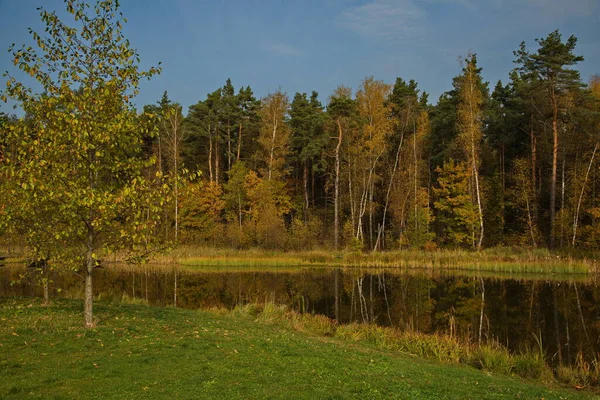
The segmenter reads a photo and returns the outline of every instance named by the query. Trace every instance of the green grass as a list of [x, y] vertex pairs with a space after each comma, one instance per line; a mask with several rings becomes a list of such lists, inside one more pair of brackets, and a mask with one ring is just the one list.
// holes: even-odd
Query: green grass
[[[199, 311], [131, 305], [116, 305], [98, 303], [96, 309], [97, 327], [91, 330], [82, 328], [82, 305], [80, 301], [61, 300], [46, 308], [37, 300], [2, 300], [0, 306], [0, 399], [141, 398], [261, 399], [265, 398], [328, 399], [360, 398], [365, 399], [391, 398], [410, 399], [577, 399], [592, 398], [592, 393], [558, 388], [506, 375], [480, 371], [471, 367], [426, 361], [399, 350], [380, 347], [373, 343], [332, 337], [331, 323], [321, 317], [297, 315], [282, 325], [282, 310], [275, 307], [266, 312], [250, 307], [231, 311]], [[304, 330], [308, 326], [319, 335]]]

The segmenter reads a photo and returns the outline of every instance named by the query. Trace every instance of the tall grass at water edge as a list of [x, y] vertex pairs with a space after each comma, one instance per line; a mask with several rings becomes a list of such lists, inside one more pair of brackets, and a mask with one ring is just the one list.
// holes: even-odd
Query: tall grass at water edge
[[449, 335], [439, 334], [427, 334], [402, 330], [395, 328], [378, 326], [374, 324], [338, 324], [333, 320], [324, 316], [294, 312], [285, 306], [268, 303], [262, 304], [249, 304], [238, 306], [231, 311], [214, 310], [219, 313], [231, 313], [235, 315], [249, 317], [260, 323], [280, 325], [303, 332], [325, 337], [329, 337], [370, 344], [378, 348], [406, 353], [419, 357], [433, 360], [444, 363], [465, 364], [492, 373], [514, 375], [524, 378], [545, 381], [557, 381], [563, 384], [579, 388], [591, 388], [600, 393], [600, 366], [597, 361], [587, 363], [581, 354], [574, 366], [559, 366], [554, 369], [547, 365], [542, 343], [538, 341], [538, 346], [514, 354], [501, 345], [495, 342], [478, 345], [470, 343]]
[[167, 255], [156, 257], [154, 262], [177, 263], [190, 267], [212, 266], [249, 267], [339, 266], [344, 267], [383, 268], [416, 268], [444, 270], [462, 270], [515, 273], [542, 273], [577, 274], [596, 273], [600, 272], [597, 261], [592, 258], [578, 258], [551, 252], [545, 249], [529, 249], [501, 247], [486, 249], [480, 252], [465, 250], [437, 250], [433, 251], [413, 250], [402, 250], [364, 253], [360, 252], [336, 252], [321, 250], [293, 252], [270, 251], [259, 249], [242, 250], [184, 246], [180, 246]]

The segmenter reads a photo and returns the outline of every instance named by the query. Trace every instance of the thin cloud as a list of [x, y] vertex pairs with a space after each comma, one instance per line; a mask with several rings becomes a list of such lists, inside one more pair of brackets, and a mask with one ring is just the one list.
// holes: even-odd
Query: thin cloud
[[598, 0], [527, 0], [527, 3], [536, 8], [540, 11], [554, 17], [587, 17], [592, 16], [597, 8], [598, 4]]
[[302, 51], [290, 45], [282, 43], [266, 42], [261, 44], [261, 48], [269, 52], [280, 55], [289, 56], [300, 56], [304, 53]]
[[389, 39], [405, 37], [409, 34], [419, 30], [426, 15], [425, 11], [410, 0], [373, 0], [363, 5], [351, 7], [344, 10], [337, 16], [337, 23], [341, 26], [363, 35]]

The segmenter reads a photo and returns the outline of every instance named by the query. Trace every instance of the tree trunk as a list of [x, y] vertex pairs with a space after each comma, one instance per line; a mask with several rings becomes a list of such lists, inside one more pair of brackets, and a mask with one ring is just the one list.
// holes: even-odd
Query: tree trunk
[[550, 95], [551, 95], [552, 111], [553, 115], [552, 120], [553, 144], [552, 150], [553, 154], [552, 159], [552, 174], [551, 179], [550, 202], [550, 243], [549, 245], [550, 249], [554, 249], [555, 245], [555, 235], [554, 231], [555, 221], [556, 195], [557, 173], [559, 136], [558, 129], [558, 107], [554, 88], [552, 88]]
[[[220, 163], [219, 144], [219, 140], [218, 135], [215, 135], [215, 181], [217, 185], [219, 185], [220, 179]], [[216, 134], [216, 130], [215, 128], [215, 132]]]
[[369, 241], [369, 246], [372, 250], [373, 248], [373, 210], [374, 188], [374, 184], [372, 181], [369, 187]]
[[85, 276], [84, 306], [84, 312], [85, 328], [93, 328], [95, 324], [93, 318], [93, 282], [92, 278], [95, 261], [93, 252], [94, 250], [94, 233], [92, 229], [88, 227], [88, 239], [86, 255]]
[[231, 169], [231, 158], [232, 154], [231, 147], [231, 128], [230, 123], [228, 120], [227, 131], [227, 138], [228, 152], [227, 156], [228, 164], [228, 173]]
[[[382, 236], [385, 237], [385, 226], [387, 211], [389, 204], [389, 198], [394, 178], [397, 168], [399, 161], [399, 157], [402, 145], [403, 144], [404, 132], [402, 132], [398, 148], [396, 153], [394, 166], [392, 172], [386, 193], [385, 202], [381, 227], [382, 225], [381, 232], [380, 230]], [[380, 236], [379, 234], [376, 243], [375, 248], [377, 248], [380, 241], [383, 243], [383, 238], [380, 239]]]
[[238, 137], [237, 152], [236, 162], [240, 160], [241, 149], [242, 145], [242, 132], [243, 130], [242, 126], [242, 122], [240, 121]]
[[[563, 146], [562, 149], [561, 177], [561, 197], [560, 210], [562, 211], [565, 206], [565, 172], [566, 154], [565, 146]], [[562, 248], [564, 245], [564, 230], [565, 228], [564, 223], [564, 219], [561, 215], [560, 222], [560, 247]]]
[[304, 199], [304, 203], [303, 216], [304, 222], [306, 225], [308, 218], [309, 199], [308, 188], [308, 161], [306, 160], [304, 161], [303, 176], [303, 183]]
[[414, 171], [414, 223], [415, 233], [418, 232], [418, 161], [417, 156], [416, 133], [416, 127], [413, 119], [413, 149]]
[[208, 128], [209, 134], [209, 149], [208, 158], [209, 174], [209, 178], [210, 182], [213, 182], [213, 167], [212, 163], [213, 151], [213, 140], [212, 135], [211, 126], [210, 123]]
[[533, 127], [534, 121], [534, 116], [532, 111], [530, 122], [530, 134], [531, 156], [531, 162], [532, 182], [532, 186], [535, 190], [537, 187], [537, 176], [536, 172], [537, 160], [536, 153], [537, 155], [537, 142], [534, 131]]
[[[43, 304], [44, 306], [48, 306], [50, 302], [49, 299], [49, 281], [47, 276], [45, 276], [42, 283], [43, 285], [43, 290], [44, 300]], [[47, 275], [47, 271], [46, 272], [45, 270], [44, 275]]]
[[340, 171], [340, 150], [342, 142], [343, 136], [343, 132], [340, 120], [338, 118], [337, 122], [338, 130], [338, 142], [335, 149], [335, 172], [334, 195], [334, 246], [337, 251], [339, 247], [339, 193]]
[[278, 124], [278, 120], [274, 116], [272, 138], [270, 152], [270, 156], [268, 168], [268, 181], [272, 180], [271, 179], [272, 173], [272, 166], [274, 158], [274, 151], [275, 145], [276, 135]]
[[588, 166], [582, 187], [573, 221], [573, 228], [572, 247], [575, 247], [577, 231], [578, 226], [579, 214], [584, 194], [586, 182], [587, 182], [596, 152], [598, 148], [598, 143], [596, 143], [590, 162]]
[[179, 242], [178, 241], [178, 219], [179, 210], [178, 187], [179, 180], [178, 171], [178, 157], [179, 153], [178, 142], [179, 141], [175, 140], [174, 147], [174, 166], [175, 188], [175, 202], [174, 207], [175, 205], [175, 243]]
[[480, 251], [484, 236], [484, 228], [481, 197], [480, 190], [478, 167], [478, 160], [477, 147], [478, 143], [475, 143], [475, 131], [476, 127], [474, 126], [476, 122], [474, 117], [475, 111], [472, 103], [474, 86], [472, 79], [470, 79], [469, 89], [472, 93], [469, 97], [470, 102], [469, 105], [471, 113], [470, 123], [471, 127], [471, 154], [472, 170], [474, 175], [476, 191], [476, 195], [480, 228], [480, 233], [476, 248]]
[[535, 231], [534, 222], [532, 214], [532, 210], [531, 210], [529, 197], [526, 190], [524, 191], [525, 195], [526, 205], [528, 217], [528, 224], [531, 237], [534, 248], [537, 248], [537, 243], [535, 235]]

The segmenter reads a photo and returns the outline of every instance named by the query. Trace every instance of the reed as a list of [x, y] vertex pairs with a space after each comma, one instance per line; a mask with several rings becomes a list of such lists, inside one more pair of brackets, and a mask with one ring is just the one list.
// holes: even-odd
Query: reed
[[323, 250], [296, 252], [282, 252], [257, 249], [240, 250], [232, 249], [180, 246], [167, 255], [157, 257], [152, 262], [165, 263], [178, 263], [187, 267], [286, 267], [309, 266], [330, 266], [370, 268], [399, 268], [480, 271], [502, 273], [571, 274], [585, 274], [598, 272], [596, 259], [586, 258], [577, 258], [573, 256], [554, 253], [544, 249], [529, 249], [500, 247], [487, 249], [480, 252], [459, 249], [455, 250], [446, 249], [433, 251], [415, 250], [401, 250], [381, 252], [330, 252]]

